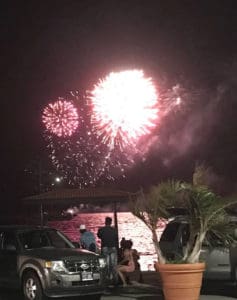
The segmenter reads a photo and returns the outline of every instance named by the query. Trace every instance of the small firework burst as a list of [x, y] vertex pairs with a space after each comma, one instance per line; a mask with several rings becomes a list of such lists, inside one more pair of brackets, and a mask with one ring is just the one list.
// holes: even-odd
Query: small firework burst
[[42, 120], [45, 125], [47, 130], [52, 133], [59, 137], [65, 137], [70, 136], [75, 132], [78, 127], [78, 115], [77, 110], [71, 102], [67, 101], [62, 98], [59, 98], [59, 100], [53, 103], [48, 104], [48, 106], [44, 109], [43, 113]]

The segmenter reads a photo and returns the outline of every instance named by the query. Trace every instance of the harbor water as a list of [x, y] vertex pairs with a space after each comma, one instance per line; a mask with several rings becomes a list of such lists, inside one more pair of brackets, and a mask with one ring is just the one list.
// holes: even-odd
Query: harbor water
[[[151, 233], [144, 223], [132, 214], [128, 212], [118, 212], [118, 225], [119, 241], [124, 237], [133, 241], [133, 248], [137, 249], [140, 254], [140, 261], [142, 271], [150, 270], [154, 270], [153, 263], [157, 260], [154, 248], [152, 241]], [[52, 227], [60, 230], [69, 237], [70, 240], [75, 241], [79, 241], [80, 234], [79, 229], [80, 224], [85, 224], [88, 229], [94, 233], [97, 239], [97, 244], [100, 249], [100, 241], [97, 237], [97, 232], [100, 227], [104, 226], [104, 221], [106, 216], [110, 216], [113, 220], [113, 213], [83, 213], [77, 215], [70, 220], [50, 221], [49, 220], [48, 225]], [[165, 226], [165, 222], [161, 221], [160, 220], [158, 228], [158, 236], [160, 236]]]

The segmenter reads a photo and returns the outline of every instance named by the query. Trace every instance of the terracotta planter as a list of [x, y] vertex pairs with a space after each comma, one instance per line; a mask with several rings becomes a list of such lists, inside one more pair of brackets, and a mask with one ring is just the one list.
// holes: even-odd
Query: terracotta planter
[[160, 264], [156, 263], [156, 270], [160, 273], [162, 284], [163, 292], [166, 300], [198, 300], [200, 295], [200, 291], [202, 283], [203, 272], [205, 268], [205, 263], [185, 264]]

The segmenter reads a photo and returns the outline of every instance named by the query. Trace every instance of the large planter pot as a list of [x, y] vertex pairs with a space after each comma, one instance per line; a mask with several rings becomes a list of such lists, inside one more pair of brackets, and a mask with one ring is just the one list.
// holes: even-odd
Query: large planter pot
[[203, 272], [205, 269], [205, 263], [185, 264], [160, 264], [156, 263], [155, 267], [160, 274], [164, 296], [165, 296], [165, 300], [198, 300], [200, 295], [200, 291], [202, 283]]

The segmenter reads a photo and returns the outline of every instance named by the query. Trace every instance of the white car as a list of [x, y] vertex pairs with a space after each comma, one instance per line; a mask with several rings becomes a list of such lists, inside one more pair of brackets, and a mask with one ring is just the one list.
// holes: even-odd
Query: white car
[[[202, 247], [200, 259], [206, 262], [206, 269], [204, 273], [204, 279], [211, 279], [232, 280], [237, 282], [237, 244], [233, 244], [230, 248], [226, 248], [220, 241], [215, 248], [209, 246], [204, 242], [203, 249]], [[166, 257], [172, 260], [176, 260], [180, 258], [186, 245], [189, 234], [189, 225], [185, 219], [181, 217], [178, 217], [168, 223], [164, 231], [161, 236], [160, 241], [160, 246], [163, 253]]]

